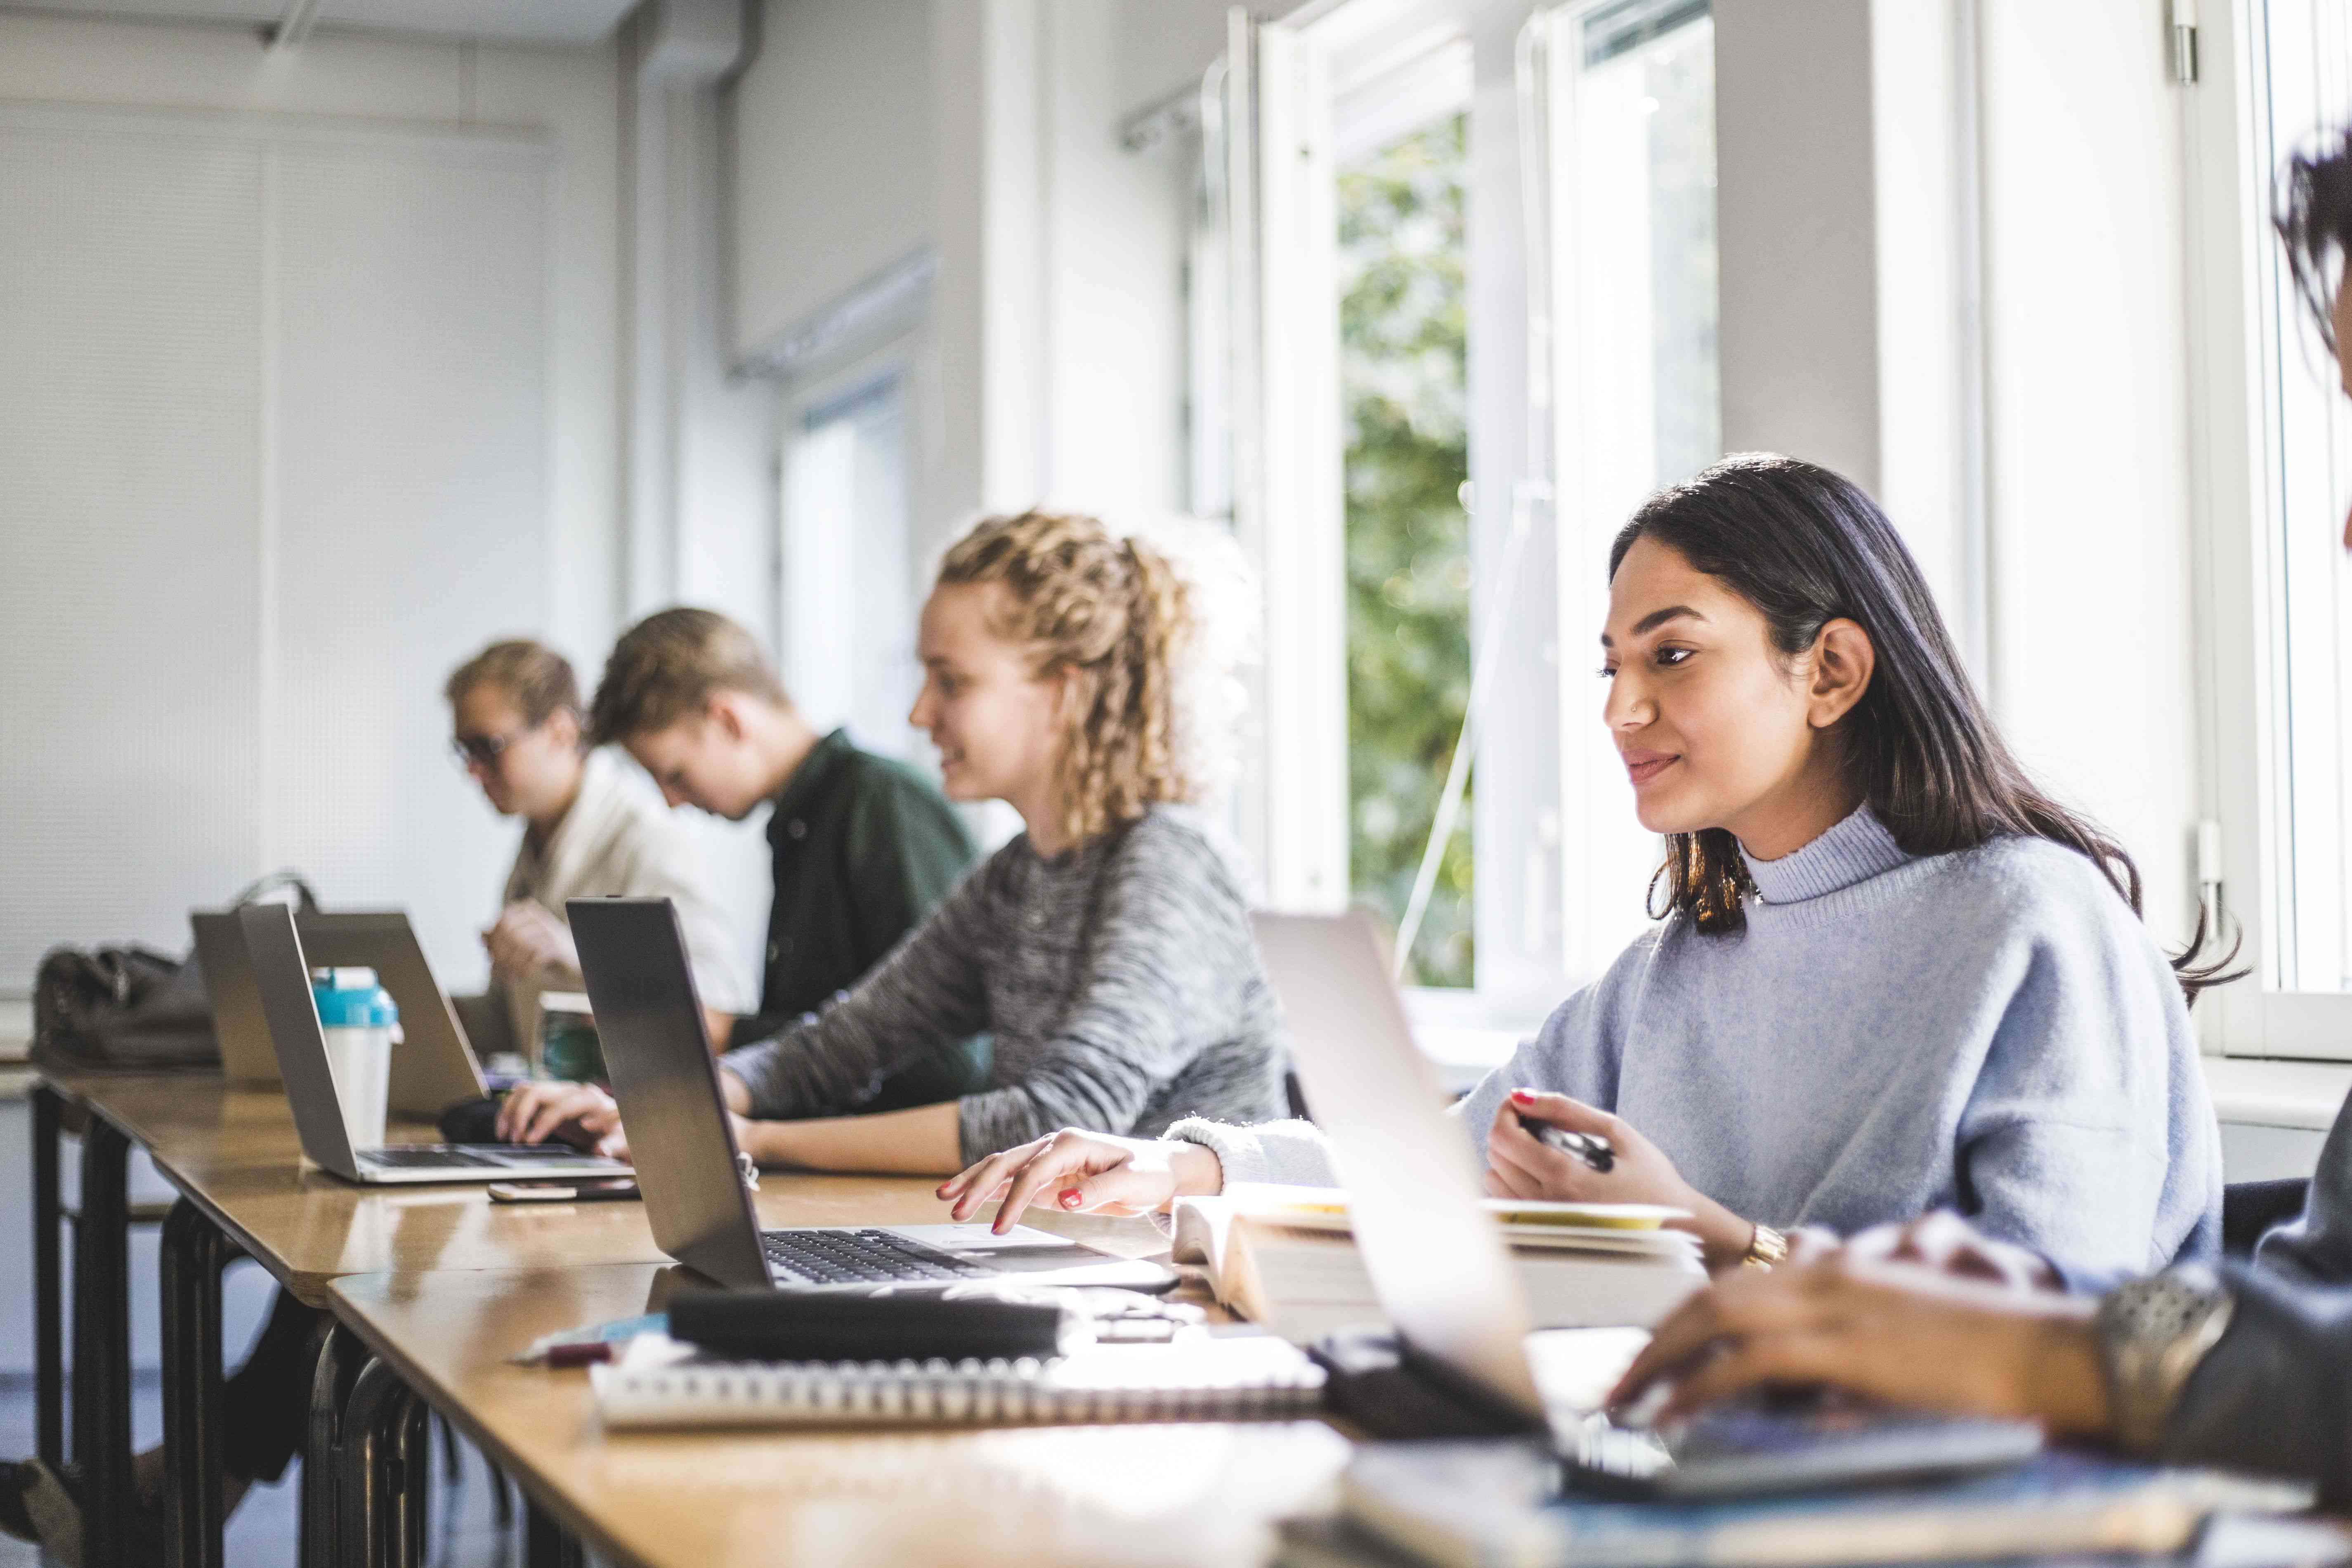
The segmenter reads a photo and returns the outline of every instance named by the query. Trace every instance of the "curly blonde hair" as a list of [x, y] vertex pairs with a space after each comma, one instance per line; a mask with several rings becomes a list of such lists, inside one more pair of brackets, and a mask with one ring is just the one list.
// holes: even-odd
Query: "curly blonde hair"
[[1066, 673], [1070, 682], [1059, 766], [1065, 830], [1078, 843], [1139, 818], [1155, 804], [1196, 801], [1213, 783], [1212, 723], [1198, 687], [1213, 650], [1203, 634], [1203, 563], [1217, 546], [1205, 539], [1190, 548], [1174, 535], [1118, 537], [1094, 517], [1034, 510], [983, 519], [947, 551], [938, 574], [939, 585], [1002, 584], [1007, 598], [992, 628], [997, 635], [1030, 645], [1034, 674]]

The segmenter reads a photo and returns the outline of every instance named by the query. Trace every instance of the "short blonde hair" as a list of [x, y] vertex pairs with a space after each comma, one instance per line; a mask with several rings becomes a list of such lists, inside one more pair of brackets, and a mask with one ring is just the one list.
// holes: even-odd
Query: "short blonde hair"
[[1202, 746], [1206, 728], [1197, 682], [1203, 649], [1201, 576], [1176, 535], [1118, 538], [1093, 516], [1033, 511], [985, 518], [946, 552], [937, 577], [940, 585], [1003, 584], [1007, 601], [992, 630], [1030, 646], [1036, 674], [1066, 673], [1073, 683], [1060, 768], [1065, 830], [1080, 843], [1141, 816], [1155, 804], [1195, 801], [1210, 785], [1213, 763]]
[[589, 712], [588, 732], [593, 744], [614, 743], [663, 730], [680, 718], [700, 711], [714, 693], [724, 690], [744, 692], [784, 709], [792, 706], [788, 694], [756, 637], [740, 625], [712, 610], [674, 606], [648, 616], [623, 634], [609, 656]]
[[445, 684], [444, 696], [453, 707], [478, 686], [494, 685], [510, 696], [528, 724], [536, 727], [560, 710], [581, 711], [580, 693], [573, 668], [562, 655], [530, 638], [512, 638], [491, 643], [455, 669]]

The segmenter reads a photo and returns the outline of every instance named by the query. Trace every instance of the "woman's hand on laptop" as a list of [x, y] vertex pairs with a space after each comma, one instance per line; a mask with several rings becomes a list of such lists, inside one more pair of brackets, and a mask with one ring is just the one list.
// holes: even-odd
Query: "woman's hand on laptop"
[[501, 1142], [535, 1144], [552, 1137], [617, 1158], [626, 1159], [626, 1144], [616, 1103], [605, 1090], [592, 1084], [543, 1080], [523, 1083], [509, 1092], [499, 1106], [495, 1131]]
[[[1488, 1136], [1486, 1189], [1490, 1196], [1510, 1199], [1659, 1205], [1689, 1210], [1695, 1219], [1679, 1225], [1698, 1236], [1710, 1270], [1738, 1264], [1755, 1238], [1756, 1226], [1690, 1185], [1662, 1150], [1622, 1120], [1567, 1096], [1521, 1089], [1513, 1090], [1498, 1106]], [[1549, 1146], [1520, 1124], [1523, 1119], [1607, 1139], [1614, 1156], [1605, 1172], [1577, 1156]]]
[[1960, 1414], [2039, 1419], [2056, 1436], [2100, 1436], [2110, 1420], [2087, 1299], [2023, 1291], [1913, 1265], [1857, 1257], [1847, 1247], [1802, 1265], [1737, 1272], [1691, 1297], [1664, 1321], [1609, 1398], [1612, 1410], [1636, 1409], [1653, 1424], [1680, 1419], [1717, 1403], [1767, 1387], [1827, 1387], [1896, 1405]]
[[1177, 1195], [1211, 1195], [1222, 1190], [1223, 1170], [1215, 1153], [1202, 1145], [1174, 1140], [1142, 1140], [1068, 1129], [988, 1157], [940, 1185], [936, 1195], [951, 1203], [951, 1218], [966, 1222], [990, 1197], [1002, 1197], [993, 1227], [1000, 1235], [1009, 1230], [1032, 1203], [1066, 1212], [1096, 1211], [1127, 1216], [1166, 1209]]

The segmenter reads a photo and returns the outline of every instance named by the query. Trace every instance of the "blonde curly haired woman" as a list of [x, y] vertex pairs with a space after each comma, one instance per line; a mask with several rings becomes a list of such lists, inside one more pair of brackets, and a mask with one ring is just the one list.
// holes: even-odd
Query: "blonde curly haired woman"
[[[1117, 537], [1091, 517], [1034, 511], [983, 520], [948, 551], [920, 619], [919, 650], [927, 679], [910, 716], [938, 746], [946, 795], [958, 801], [1003, 799], [1020, 814], [1026, 829], [984, 862], [864, 980], [777, 1038], [726, 1055], [720, 1074], [742, 1147], [762, 1164], [835, 1170], [950, 1173], [989, 1153], [1069, 1125], [1150, 1137], [1188, 1115], [1249, 1122], [1284, 1114], [1286, 1044], [1249, 930], [1245, 892], [1195, 804], [1218, 767], [1228, 671], [1218, 614], [1234, 607], [1238, 569], [1211, 536]], [[941, 1104], [857, 1115], [884, 1076], [904, 1062], [983, 1031], [995, 1038], [990, 1086]], [[534, 1086], [533, 1126], [576, 1117], [624, 1153], [626, 1137], [611, 1100], [593, 1088]]]

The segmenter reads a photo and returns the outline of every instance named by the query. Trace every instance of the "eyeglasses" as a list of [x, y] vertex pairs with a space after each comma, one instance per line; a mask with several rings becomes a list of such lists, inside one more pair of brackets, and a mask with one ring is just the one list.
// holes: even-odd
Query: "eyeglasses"
[[497, 767], [505, 752], [539, 726], [528, 724], [521, 729], [504, 735], [454, 735], [450, 742], [451, 755], [460, 768], [478, 766], [487, 771]]

